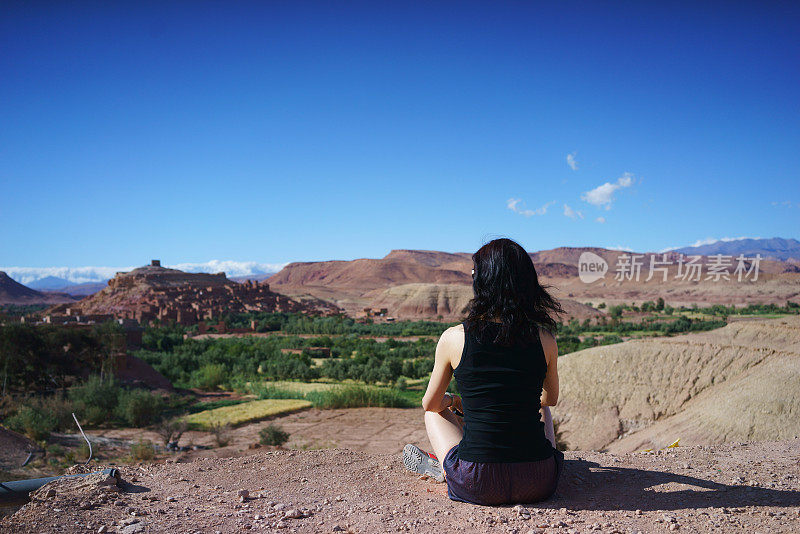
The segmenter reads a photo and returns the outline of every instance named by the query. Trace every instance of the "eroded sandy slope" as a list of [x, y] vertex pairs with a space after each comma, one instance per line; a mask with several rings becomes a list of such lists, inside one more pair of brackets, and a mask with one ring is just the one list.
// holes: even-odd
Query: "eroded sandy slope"
[[554, 413], [564, 444], [575, 449], [608, 449], [620, 452], [637, 450], [649, 446], [662, 447], [679, 438], [686, 444], [787, 439], [800, 435], [800, 316], [783, 319], [735, 322], [723, 328], [709, 332], [646, 340], [638, 340], [576, 352], [558, 359], [561, 390], [559, 405]]

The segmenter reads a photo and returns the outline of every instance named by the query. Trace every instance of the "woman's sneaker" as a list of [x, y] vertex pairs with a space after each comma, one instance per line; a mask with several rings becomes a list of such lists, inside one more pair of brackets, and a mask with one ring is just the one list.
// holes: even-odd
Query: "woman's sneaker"
[[426, 475], [434, 479], [438, 482], [444, 482], [444, 473], [440, 461], [433, 455], [424, 451], [418, 447], [412, 444], [406, 444], [403, 450], [403, 463], [405, 467], [411, 471], [422, 475]]

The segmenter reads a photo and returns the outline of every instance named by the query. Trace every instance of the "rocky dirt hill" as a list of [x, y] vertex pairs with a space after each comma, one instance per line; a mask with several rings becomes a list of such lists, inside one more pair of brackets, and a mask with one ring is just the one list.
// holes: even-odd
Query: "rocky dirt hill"
[[50, 313], [66, 312], [68, 307], [71, 315], [107, 314], [140, 320], [161, 319], [166, 318], [189, 324], [210, 317], [217, 317], [221, 313], [253, 311], [324, 312], [339, 311], [334, 305], [314, 299], [299, 301], [272, 291], [268, 283], [249, 281], [241, 284], [230, 280], [223, 274], [189, 273], [156, 265], [150, 265], [119, 274], [110, 280], [106, 288], [76, 303], [52, 309]]
[[708, 332], [642, 340], [633, 340], [620, 344], [592, 348], [559, 357], [560, 401], [554, 414], [562, 440], [568, 447], [578, 449], [606, 449], [616, 452], [627, 452], [652, 447], [663, 447], [679, 438], [682, 444], [712, 443], [792, 438], [800, 434], [800, 318], [796, 316], [790, 318], [734, 322], [722, 328]]
[[122, 482], [104, 476], [56, 481], [35, 492], [31, 501], [13, 515], [0, 521], [0, 532], [17, 533], [65, 532], [177, 533], [246, 531], [315, 533], [332, 532], [370, 533], [403, 531], [425, 533], [458, 532], [550, 533], [697, 532], [743, 531], [752, 532], [797, 532], [800, 528], [800, 440], [777, 442], [688, 447], [643, 454], [615, 454], [594, 452], [568, 452], [557, 493], [546, 502], [524, 506], [486, 507], [448, 500], [445, 484], [420, 479], [403, 468], [399, 454], [373, 454], [342, 449], [258, 452], [250, 456], [224, 459], [208, 458], [187, 463], [131, 465], [120, 467]]
[[[402, 319], [437, 318], [441, 316], [443, 320], [457, 320], [463, 316], [463, 311], [473, 295], [472, 285], [411, 283], [393, 286], [385, 289], [367, 293], [368, 298], [377, 293], [377, 297], [369, 301], [368, 307], [375, 309], [387, 308], [393, 316]], [[561, 298], [560, 302], [565, 312], [562, 319], [564, 321], [574, 318], [581, 320], [588, 318], [603, 316], [602, 312], [592, 307], [567, 298]]]

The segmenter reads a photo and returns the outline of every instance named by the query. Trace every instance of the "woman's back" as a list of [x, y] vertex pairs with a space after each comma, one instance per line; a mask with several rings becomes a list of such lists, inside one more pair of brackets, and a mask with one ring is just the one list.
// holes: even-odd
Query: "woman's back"
[[479, 337], [475, 328], [464, 323], [464, 346], [460, 361], [453, 372], [461, 397], [464, 414], [464, 433], [457, 452], [459, 459], [475, 462], [527, 462], [545, 459], [553, 456], [553, 447], [546, 437], [540, 415], [540, 399], [547, 366], [545, 354], [541, 343], [538, 339], [532, 343], [504, 347], [493, 342], [498, 325], [490, 323]]

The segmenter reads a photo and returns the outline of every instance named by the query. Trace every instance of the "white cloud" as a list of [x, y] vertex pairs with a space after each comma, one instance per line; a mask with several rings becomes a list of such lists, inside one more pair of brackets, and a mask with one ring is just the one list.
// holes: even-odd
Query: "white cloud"
[[[4, 271], [13, 279], [23, 284], [28, 284], [49, 276], [61, 278], [73, 283], [102, 282], [114, 277], [117, 272], [126, 272], [136, 267], [124, 267], [90, 266], [78, 267], [13, 267], [0, 267], [0, 271]], [[211, 260], [203, 263], [184, 263], [164, 266], [191, 272], [200, 272], [209, 273], [224, 272], [230, 277], [276, 272], [282, 269], [286, 264], [270, 264], [266, 263]]]
[[563, 214], [568, 217], [574, 219], [579, 219], [577, 218], [583, 219], [584, 217], [582, 213], [580, 211], [574, 210], [569, 206], [567, 204], [563, 204], [564, 208]]
[[215, 273], [220, 272], [225, 272], [228, 277], [234, 277], [275, 272], [279, 271], [287, 264], [270, 264], [254, 262], [241, 262], [229, 260], [212, 260], [202, 263], [185, 263], [170, 265], [169, 267], [189, 272]]
[[[778, 206], [789, 207], [789, 208], [793, 207], [793, 202], [788, 200], [783, 200], [785, 201], [774, 201], [770, 203], [774, 206]], [[800, 203], [797, 203], [796, 206], [800, 208]]]
[[604, 247], [610, 250], [614, 250], [628, 252], [633, 252], [633, 249], [630, 247], [618, 245], [614, 245], [616, 246], [610, 246]]
[[554, 200], [549, 202], [534, 210], [526, 209], [524, 207], [524, 202], [520, 199], [510, 198], [507, 202], [507, 208], [512, 211], [526, 217], [529, 217], [533, 215], [545, 215], [550, 205], [556, 204]]
[[575, 157], [577, 153], [578, 152], [574, 152], [572, 153], [571, 153], [566, 156], [566, 160], [569, 167], [574, 171], [578, 170], [578, 163]]
[[607, 221], [606, 220], [604, 217], [600, 216], [595, 219], [597, 223], [603, 224]]
[[632, 173], [625, 172], [614, 184], [607, 182], [591, 190], [586, 192], [581, 195], [581, 200], [598, 207], [605, 207], [606, 210], [609, 210], [614, 199], [613, 194], [619, 189], [629, 187], [633, 184], [634, 178]]

